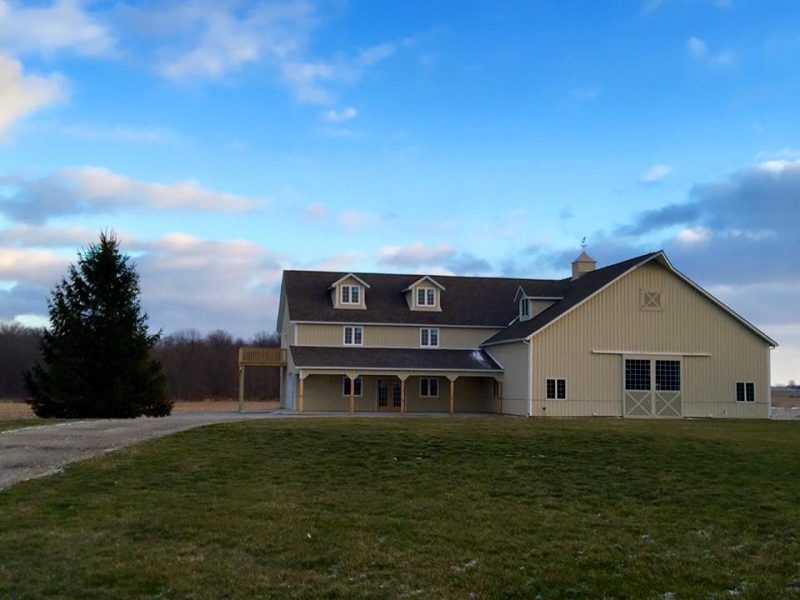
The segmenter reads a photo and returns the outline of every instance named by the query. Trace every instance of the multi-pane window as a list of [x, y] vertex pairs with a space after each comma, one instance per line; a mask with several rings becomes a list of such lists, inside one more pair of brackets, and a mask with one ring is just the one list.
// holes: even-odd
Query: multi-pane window
[[343, 396], [351, 396], [351, 384], [352, 386], [353, 396], [360, 397], [362, 394], [362, 381], [361, 377], [358, 377], [353, 380], [348, 376], [344, 376], [342, 390], [343, 388]]
[[438, 328], [422, 328], [420, 331], [420, 346], [425, 347], [438, 347], [439, 343], [439, 332]]
[[439, 397], [439, 382], [438, 378], [420, 378], [420, 397]]
[[751, 403], [755, 402], [755, 386], [753, 382], [736, 382], [736, 402], [746, 402]]
[[360, 326], [344, 326], [344, 345], [354, 345], [359, 346], [363, 345], [363, 328]]
[[420, 306], [431, 306], [431, 307], [435, 305], [435, 289], [431, 287], [427, 287], [423, 288], [421, 287], [417, 289], [417, 305]]
[[530, 312], [530, 303], [528, 299], [524, 297], [520, 299], [520, 317], [525, 318], [529, 316]]
[[656, 391], [681, 391], [681, 384], [680, 361], [676, 360], [656, 360]]
[[566, 379], [546, 379], [546, 399], [567, 399], [567, 388]]
[[625, 359], [625, 389], [632, 391], [647, 391], [651, 390], [651, 361], [639, 359]]
[[354, 285], [345, 285], [341, 286], [340, 299], [342, 304], [360, 304], [360, 286]]

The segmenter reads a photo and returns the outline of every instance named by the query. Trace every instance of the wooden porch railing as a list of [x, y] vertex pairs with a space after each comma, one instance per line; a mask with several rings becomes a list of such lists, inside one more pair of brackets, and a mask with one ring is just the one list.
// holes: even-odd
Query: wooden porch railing
[[274, 366], [281, 367], [286, 365], [286, 349], [278, 348], [244, 347], [239, 349], [238, 362], [239, 366]]

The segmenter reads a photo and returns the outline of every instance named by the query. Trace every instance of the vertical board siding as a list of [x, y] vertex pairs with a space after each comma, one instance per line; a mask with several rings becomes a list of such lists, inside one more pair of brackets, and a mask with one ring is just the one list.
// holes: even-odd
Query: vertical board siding
[[[593, 350], [645, 352], [710, 353], [710, 357], [685, 356], [682, 362], [683, 416], [744, 417], [768, 417], [767, 392], [769, 385], [769, 348], [767, 343], [709, 300], [661, 266], [651, 262], [635, 270], [533, 338], [534, 416], [622, 415], [623, 356], [592, 354]], [[545, 379], [558, 377], [568, 379], [568, 400], [545, 400]], [[757, 391], [757, 403], [748, 405], [735, 402], [734, 387], [736, 381], [753, 381]], [[661, 292], [663, 311], [640, 310], [640, 294], [642, 290]]]
[[504, 391], [503, 412], [507, 414], [522, 415], [528, 415], [529, 410], [528, 375], [528, 345], [522, 342], [513, 342], [515, 343], [502, 344], [485, 347], [485, 351], [504, 369], [503, 382]]
[[[364, 325], [363, 346], [368, 347], [397, 348], [420, 348], [420, 326], [394, 326]], [[439, 330], [439, 347], [450, 349], [471, 349], [476, 348], [484, 341], [496, 333], [498, 329], [442, 327]], [[343, 328], [345, 324], [338, 325], [322, 324], [298, 324], [298, 338], [295, 345], [314, 346], [332, 346], [339, 347], [343, 346]]]

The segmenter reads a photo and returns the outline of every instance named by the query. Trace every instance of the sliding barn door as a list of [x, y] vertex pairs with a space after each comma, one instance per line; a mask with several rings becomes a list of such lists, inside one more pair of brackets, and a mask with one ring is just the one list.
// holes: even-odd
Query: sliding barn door
[[677, 358], [626, 358], [624, 358], [624, 365], [623, 415], [627, 417], [682, 417], [681, 359]]

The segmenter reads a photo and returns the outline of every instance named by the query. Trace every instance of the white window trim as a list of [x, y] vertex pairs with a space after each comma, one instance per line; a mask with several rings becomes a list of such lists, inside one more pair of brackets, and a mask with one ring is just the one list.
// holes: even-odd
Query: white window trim
[[[753, 381], [737, 381], [734, 385], [734, 399], [737, 404], [757, 404], [757, 387]], [[744, 400], [738, 400], [738, 396], [737, 389], [740, 383], [744, 385]], [[753, 389], [753, 400], [748, 402], [747, 397], [747, 386], [748, 384], [752, 385]]]
[[[439, 381], [439, 377], [424, 377], [420, 379], [420, 387], [419, 392], [420, 398], [438, 398], [440, 389]], [[431, 390], [430, 381], [436, 380], [437, 384], [436, 387], [438, 392], [434, 395], [430, 394], [430, 388]], [[422, 384], [424, 380], [428, 381], [428, 394], [423, 394], [422, 389]]]
[[[545, 399], [548, 400], [564, 401], [569, 399], [568, 379], [564, 377], [545, 377]], [[555, 381], [555, 397], [552, 398], [548, 397], [547, 390], [547, 382], [551, 380]], [[564, 390], [565, 394], [564, 398], [558, 398], [558, 381], [564, 381]]]
[[[356, 285], [340, 285], [339, 298], [340, 304], [345, 305], [360, 305], [361, 303], [362, 286]], [[353, 289], [358, 289], [359, 300], [354, 302], [353, 299]], [[343, 298], [343, 291], [346, 287], [348, 290], [348, 299], [346, 302]]]
[[[363, 381], [360, 376], [351, 381], [351, 385], [355, 386], [355, 380], [360, 380], [361, 382], [359, 389], [359, 393], [354, 393], [352, 397], [362, 397], [363, 393]], [[350, 379], [346, 374], [342, 379], [342, 396], [350, 398], [350, 394], [346, 393], [345, 384], [346, 386], [346, 381]]]
[[[349, 326], [343, 326], [343, 346], [363, 346], [364, 339], [364, 335], [363, 326]], [[355, 343], [355, 330], [357, 329], [361, 330], [361, 343]], [[351, 343], [347, 343], [346, 338], [346, 334], [348, 329], [352, 330], [351, 336], [353, 341]]]
[[[431, 286], [421, 287], [416, 288], [415, 297], [416, 306], [421, 307], [436, 307], [436, 288]], [[433, 291], [433, 303], [427, 303], [428, 294], [428, 290]], [[421, 303], [419, 301], [419, 295], [420, 291], [424, 291], [424, 294], [423, 294], [425, 302]]]
[[[521, 297], [520, 302], [519, 311], [520, 319], [526, 319], [530, 317], [530, 299], [527, 297]], [[524, 306], [525, 310], [522, 310]]]
[[[420, 328], [420, 347], [429, 348], [438, 348], [440, 335], [439, 328]], [[428, 343], [426, 344], [423, 343], [423, 334], [424, 330], [428, 332]], [[436, 344], [431, 343], [432, 336], [430, 332], [436, 331]]]

